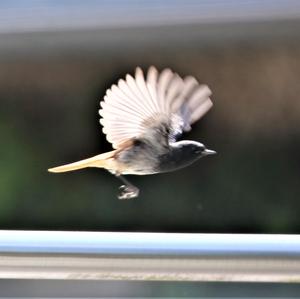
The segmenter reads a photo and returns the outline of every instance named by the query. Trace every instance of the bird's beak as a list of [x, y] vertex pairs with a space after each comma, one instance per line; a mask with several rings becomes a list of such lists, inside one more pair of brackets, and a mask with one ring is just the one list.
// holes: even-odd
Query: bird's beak
[[207, 149], [205, 149], [202, 153], [202, 154], [207, 155], [212, 155], [216, 154], [216, 151]]

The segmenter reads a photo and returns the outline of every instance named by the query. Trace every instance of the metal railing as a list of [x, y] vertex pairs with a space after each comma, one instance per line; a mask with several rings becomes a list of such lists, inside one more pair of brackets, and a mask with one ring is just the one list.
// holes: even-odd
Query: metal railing
[[261, 282], [300, 282], [300, 235], [251, 235], [229, 234], [183, 234], [149, 233], [86, 232], [20, 231], [0, 231], [0, 278], [68, 279], [121, 280], [165, 280], [188, 281], [226, 281]]

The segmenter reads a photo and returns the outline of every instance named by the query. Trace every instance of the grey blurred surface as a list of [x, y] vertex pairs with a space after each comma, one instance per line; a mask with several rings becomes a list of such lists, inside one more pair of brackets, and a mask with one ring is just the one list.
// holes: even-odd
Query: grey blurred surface
[[202, 24], [210, 24], [232, 22], [250, 22], [299, 19], [300, 15], [300, 3], [296, 0], [250, 0], [246, 1], [232, 0], [228, 1], [206, 0], [199, 1], [193, 0], [182, 1], [176, 0], [159, 0], [152, 1], [148, 0], [140, 1], [130, 0], [124, 1], [120, 0], [106, 1], [108, 0], [70, 1], [49, 1], [41, 0], [17, 1], [2, 1], [0, 4], [0, 32], [23, 32], [77, 29], [88, 29], [149, 27], [167, 25]]

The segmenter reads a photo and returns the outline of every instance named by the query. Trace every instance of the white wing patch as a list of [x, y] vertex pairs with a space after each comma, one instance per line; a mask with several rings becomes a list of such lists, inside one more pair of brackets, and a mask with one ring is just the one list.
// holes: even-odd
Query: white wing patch
[[152, 120], [154, 124], [161, 119], [169, 119], [177, 123], [172, 123], [173, 130], [179, 131], [183, 130], [188, 131], [193, 123], [199, 119], [212, 107], [212, 103], [209, 97], [211, 93], [210, 89], [205, 85], [199, 85], [195, 78], [190, 76], [183, 79], [177, 74], [173, 72], [169, 69], [165, 69], [159, 74], [155, 67], [151, 66], [148, 71], [146, 81], [140, 67], [136, 68], [135, 77], [126, 74], [126, 80], [120, 79], [117, 85], [113, 85], [106, 93], [104, 100], [100, 103], [101, 109], [98, 111], [101, 117], [100, 122], [103, 126], [103, 131], [107, 136], [107, 140], [112, 143], [113, 147], [117, 149], [119, 145], [130, 139], [143, 136]]

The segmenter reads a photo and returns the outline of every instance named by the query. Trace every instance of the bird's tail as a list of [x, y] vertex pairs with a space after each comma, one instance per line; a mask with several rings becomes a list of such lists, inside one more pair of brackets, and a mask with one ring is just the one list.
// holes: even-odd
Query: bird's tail
[[64, 172], [72, 171], [84, 168], [90, 167], [105, 168], [110, 169], [112, 163], [114, 159], [113, 158], [116, 151], [112, 151], [110, 152], [104, 153], [93, 157], [76, 162], [56, 167], [48, 169], [49, 172], [57, 173]]

